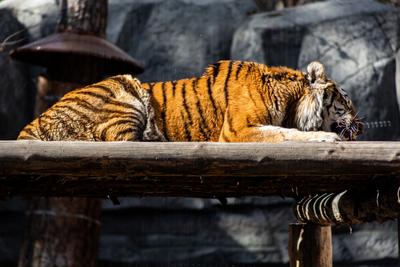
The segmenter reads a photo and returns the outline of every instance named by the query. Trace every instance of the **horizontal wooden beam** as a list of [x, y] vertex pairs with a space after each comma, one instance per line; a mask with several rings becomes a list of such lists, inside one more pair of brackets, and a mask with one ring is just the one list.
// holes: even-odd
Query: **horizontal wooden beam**
[[127, 142], [52, 142], [30, 141], [0, 141], [0, 196], [15, 195], [40, 196], [87, 196], [91, 197], [120, 196], [164, 196], [215, 197], [262, 196], [273, 195], [292, 196], [323, 192], [335, 192], [355, 188], [380, 188], [399, 185], [400, 175], [400, 142], [350, 142], [328, 143], [310, 143], [292, 142], [276, 144], [260, 143], [162, 143]]

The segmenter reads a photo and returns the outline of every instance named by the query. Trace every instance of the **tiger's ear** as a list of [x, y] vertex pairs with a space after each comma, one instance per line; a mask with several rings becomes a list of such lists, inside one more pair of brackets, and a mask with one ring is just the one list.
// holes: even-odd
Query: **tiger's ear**
[[320, 62], [314, 61], [313, 60], [307, 67], [307, 78], [311, 85], [316, 83], [319, 84], [323, 84], [327, 82], [327, 77], [326, 75], [324, 66]]
[[310, 92], [301, 103], [298, 108], [299, 114], [302, 114], [301, 118], [298, 118], [298, 124], [301, 130], [310, 131], [310, 130], [317, 131], [321, 126], [323, 122], [324, 96], [326, 93], [325, 89], [329, 86], [330, 83], [327, 78], [325, 72], [325, 67], [320, 63], [315, 61], [310, 63], [307, 67], [307, 71], [306, 76], [309, 82], [310, 88]]

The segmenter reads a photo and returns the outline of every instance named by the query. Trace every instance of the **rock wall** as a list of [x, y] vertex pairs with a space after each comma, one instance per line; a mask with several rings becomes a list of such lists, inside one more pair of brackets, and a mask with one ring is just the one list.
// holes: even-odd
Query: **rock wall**
[[358, 108], [360, 116], [367, 122], [378, 122], [378, 124], [369, 123], [367, 129], [361, 140], [399, 140], [400, 120], [398, 101], [399, 96], [396, 86], [396, 67], [398, 46], [399, 12], [397, 8], [371, 0], [359, 1], [336, 0], [297, 7], [275, 12], [256, 14], [244, 23], [235, 33], [231, 53], [232, 58], [263, 62], [269, 65], [285, 65], [297, 68], [304, 69], [310, 61], [317, 60], [324, 64], [330, 77], [334, 80], [348, 92]]
[[207, 65], [222, 59], [228, 59], [230, 55], [230, 45], [234, 31], [241, 23], [249, 12], [253, 12], [257, 9], [251, 1], [200, 1], [170, 0], [152, 3], [140, 3], [132, 6], [121, 25], [116, 43], [127, 52], [142, 61], [146, 67], [145, 73], [139, 76], [144, 81], [177, 79], [200, 74]]
[[[0, 139], [15, 139], [19, 131], [31, 118], [33, 108], [34, 88], [30, 78], [29, 68], [26, 65], [10, 60], [7, 54], [11, 49], [28, 41], [28, 37], [27, 32], [23, 31], [24, 28], [10, 10], [4, 9], [0, 9], [0, 74], [0, 82], [1, 86], [0, 93]], [[9, 38], [9, 42], [5, 41], [11, 34], [18, 32], [20, 33], [13, 38]], [[21, 40], [18, 44], [12, 44], [11, 41]]]
[[[380, 120], [391, 121], [391, 128], [369, 128], [365, 139], [397, 139], [399, 126], [396, 86], [400, 80], [398, 73], [397, 9], [371, 0], [332, 1], [265, 13], [256, 14], [258, 9], [252, 1], [234, 0], [110, 0], [107, 38], [146, 64], [146, 71], [139, 77], [144, 81], [176, 79], [200, 74], [207, 65], [216, 61], [229, 58], [262, 62], [272, 65], [285, 65], [302, 68], [309, 61], [317, 59], [325, 63], [331, 76], [348, 91], [369, 121]], [[209, 200], [189, 198], [122, 198], [120, 206], [114, 206], [105, 200], [102, 223], [102, 233], [99, 258], [100, 266], [164, 266], [168, 264], [176, 266], [260, 266], [264, 264], [275, 266], [287, 266], [287, 225], [294, 220], [291, 210], [291, 199], [274, 198], [254, 198], [228, 199], [228, 206], [222, 207], [217, 200]], [[397, 231], [395, 221], [383, 224], [365, 224], [353, 227], [351, 235], [348, 227], [334, 229], [334, 254], [335, 266], [397, 266]], [[14, 20], [7, 24], [11, 33], [20, 27], [27, 27], [31, 42], [53, 32], [57, 18], [57, 0], [5, 0], [0, 5], [0, 29], [6, 26], [1, 12], [6, 12]], [[15, 265], [19, 243], [23, 230], [23, 200], [13, 199], [0, 205], [0, 218], [8, 218], [0, 220], [0, 264], [7, 262]], [[36, 72], [31, 73], [27, 70], [13, 82], [34, 81]], [[21, 111], [17, 100], [6, 101], [8, 114], [15, 110]], [[32, 99], [26, 91], [18, 97], [31, 103]], [[6, 86], [8, 94], [15, 88], [22, 89], [22, 84]], [[2, 53], [0, 57], [0, 68], [11, 69], [1, 61]]]

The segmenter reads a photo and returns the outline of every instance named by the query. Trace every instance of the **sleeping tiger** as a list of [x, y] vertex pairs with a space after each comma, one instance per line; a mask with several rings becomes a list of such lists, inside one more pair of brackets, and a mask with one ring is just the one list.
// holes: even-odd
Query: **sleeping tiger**
[[21, 131], [18, 139], [117, 141], [206, 141], [241, 142], [318, 141], [355, 140], [362, 131], [362, 124], [356, 115], [353, 105], [346, 93], [331, 80], [327, 78], [323, 64], [316, 62], [309, 63], [306, 73], [283, 67], [271, 67], [253, 62], [235, 61], [221, 61], [208, 67], [200, 77], [165, 82], [141, 83], [130, 75], [119, 75], [89, 86], [69, 92], [63, 98]]

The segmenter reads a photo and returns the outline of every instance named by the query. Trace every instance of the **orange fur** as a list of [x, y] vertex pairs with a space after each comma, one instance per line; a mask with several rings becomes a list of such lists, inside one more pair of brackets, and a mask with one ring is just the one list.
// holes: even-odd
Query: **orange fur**
[[284, 124], [291, 127], [287, 118], [293, 116], [287, 112], [294, 112], [294, 105], [309, 90], [306, 77], [302, 72], [284, 67], [269, 67], [265, 65], [252, 62], [232, 61], [220, 61], [218, 64], [208, 67], [203, 75], [198, 78], [184, 79], [176, 81], [142, 84], [144, 88], [150, 90], [153, 97], [153, 104], [156, 109], [156, 116], [158, 125], [169, 141], [215, 141], [238, 142], [264, 141], [277, 142], [285, 139], [281, 134], [263, 133], [258, 130], [256, 126], [271, 125], [280, 126]]
[[[331, 81], [326, 80], [323, 66], [316, 62], [310, 64], [309, 74], [284, 67], [271, 67], [253, 62], [231, 61], [222, 61], [208, 67], [202, 76], [174, 81], [141, 84], [129, 75], [115, 76], [96, 84], [75, 90], [67, 94], [56, 104], [25, 128], [20, 134], [19, 139], [61, 140], [125, 141], [213, 141], [236, 142], [253, 142], [257, 141], [276, 142], [288, 140], [317, 141], [332, 141], [341, 139], [336, 134], [322, 131], [322, 99], [329, 94], [335, 96], [331, 103], [343, 102], [343, 95]], [[355, 117], [352, 105], [349, 101], [345, 108]]]

